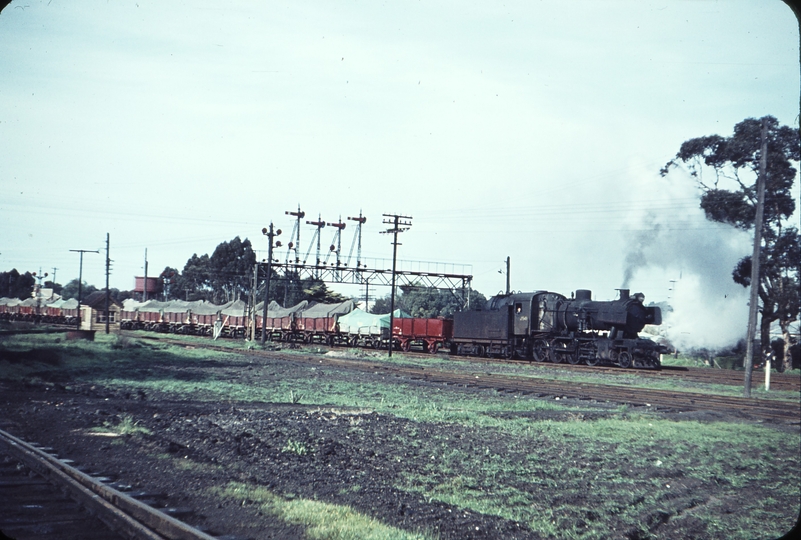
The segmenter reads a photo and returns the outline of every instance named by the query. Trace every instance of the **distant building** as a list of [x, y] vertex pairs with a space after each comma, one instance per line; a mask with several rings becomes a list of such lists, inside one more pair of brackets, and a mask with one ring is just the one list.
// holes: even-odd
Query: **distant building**
[[[105, 331], [106, 321], [106, 314], [105, 309], [106, 295], [106, 291], [97, 291], [92, 293], [82, 301], [81, 310], [81, 330], [88, 330]], [[109, 332], [120, 332], [120, 317], [121, 305], [113, 299], [109, 299]]]

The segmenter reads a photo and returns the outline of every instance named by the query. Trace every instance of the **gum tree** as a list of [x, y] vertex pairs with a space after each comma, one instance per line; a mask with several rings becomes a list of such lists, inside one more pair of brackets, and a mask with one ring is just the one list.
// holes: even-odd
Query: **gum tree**
[[[763, 356], [770, 352], [770, 326], [775, 320], [781, 328], [785, 343], [785, 367], [790, 361], [790, 338], [789, 325], [799, 317], [799, 267], [801, 254], [798, 228], [788, 221], [797, 208], [792, 189], [796, 178], [799, 159], [799, 131], [787, 126], [781, 126], [776, 118], [767, 115], [768, 139], [767, 168], [758, 294], [762, 304], [760, 330], [761, 347]], [[761, 119], [747, 118], [736, 125], [732, 136], [711, 135], [690, 139], [682, 143], [679, 152], [659, 171], [663, 177], [675, 168], [683, 169], [689, 174], [701, 191], [700, 206], [709, 220], [747, 231], [752, 230], [755, 222], [757, 198], [756, 183], [761, 155]], [[751, 256], [747, 255], [738, 262], [732, 273], [733, 281], [750, 287]]]

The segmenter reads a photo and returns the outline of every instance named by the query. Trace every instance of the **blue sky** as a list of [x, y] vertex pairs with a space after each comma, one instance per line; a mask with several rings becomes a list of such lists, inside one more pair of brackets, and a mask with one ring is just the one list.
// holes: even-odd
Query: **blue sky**
[[[661, 179], [657, 172], [687, 138], [716, 133], [727, 136], [741, 119], [772, 114], [784, 125], [799, 126], [799, 26], [790, 9], [780, 1], [732, 0], [453, 2], [112, 2], [15, 0], [0, 13], [0, 241], [0, 270], [58, 269], [59, 283], [78, 276], [78, 256], [69, 249], [100, 249], [111, 234], [114, 288], [129, 289], [142, 267], [146, 247], [152, 273], [168, 265], [180, 268], [193, 253], [210, 253], [218, 243], [240, 235], [265, 250], [261, 229], [272, 221], [288, 234], [293, 224], [283, 212], [301, 207], [311, 217], [332, 221], [363, 212], [368, 217], [363, 241], [365, 257], [390, 259], [391, 246], [380, 225], [382, 213], [400, 213], [414, 217], [399, 252], [400, 259], [466, 265], [477, 289], [489, 296], [504, 288], [503, 261], [511, 256], [514, 290], [550, 289], [567, 294], [577, 288], [591, 288], [599, 299], [613, 298], [628, 267], [634, 271], [629, 285], [653, 301], [703, 298], [707, 308], [734, 313], [735, 322], [707, 328], [706, 336], [745, 326], [745, 290], [730, 282], [731, 267], [749, 248], [750, 236], [706, 222], [697, 207], [697, 190], [681, 171]], [[103, 284], [103, 256], [86, 255], [83, 275], [90, 283]], [[685, 316], [675, 330], [689, 336], [703, 322]], [[314, 229], [304, 227], [301, 250], [305, 252]], [[353, 228], [343, 231], [343, 244], [349, 248]], [[334, 231], [323, 229], [324, 246]]]

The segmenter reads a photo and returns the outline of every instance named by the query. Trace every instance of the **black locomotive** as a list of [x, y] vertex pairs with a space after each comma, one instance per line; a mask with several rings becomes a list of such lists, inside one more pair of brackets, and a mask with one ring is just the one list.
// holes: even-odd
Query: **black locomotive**
[[639, 338], [638, 333], [647, 325], [661, 325], [661, 311], [659, 307], [643, 305], [644, 295], [640, 293], [630, 295], [628, 289], [620, 289], [620, 299], [612, 301], [593, 301], [589, 290], [578, 290], [570, 299], [558, 293], [544, 291], [498, 295], [489, 299], [484, 310], [459, 312], [455, 314], [451, 350], [453, 354], [480, 356], [501, 356], [509, 358], [522, 358], [559, 363], [596, 365], [601, 364], [617, 365], [624, 368], [660, 368], [660, 357], [667, 349], [648, 339]]

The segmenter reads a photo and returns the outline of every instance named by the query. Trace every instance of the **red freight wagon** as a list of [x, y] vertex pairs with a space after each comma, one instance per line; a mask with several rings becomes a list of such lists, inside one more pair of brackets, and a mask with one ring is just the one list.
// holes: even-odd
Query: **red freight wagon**
[[120, 315], [120, 322], [122, 330], [134, 330], [139, 329], [139, 312], [136, 310], [121, 310]]
[[212, 326], [217, 319], [217, 314], [203, 314], [191, 313], [191, 319], [193, 324], [201, 326]]
[[401, 349], [405, 351], [411, 350], [412, 346], [421, 346], [424, 352], [436, 353], [453, 335], [453, 320], [436, 318], [396, 318], [393, 325], [393, 338], [399, 341]]
[[[274, 340], [277, 336], [279, 340], [283, 339], [282, 332], [284, 329], [283, 319], [287, 319], [286, 324], [286, 329], [287, 331], [291, 330], [291, 322], [290, 317], [283, 318], [279, 317], [272, 317], [268, 316], [265, 320], [265, 328], [268, 341], [269, 340]], [[256, 314], [256, 324], [257, 334], [261, 331], [263, 318], [261, 314]]]
[[336, 331], [336, 317], [317, 317], [315, 318], [304, 318], [298, 319], [298, 330], [303, 331], [305, 335], [305, 341], [310, 343], [314, 340], [323, 341], [333, 343], [333, 339], [329, 339]]
[[121, 310], [120, 315], [120, 321], [134, 321], [138, 320], [138, 310]]
[[179, 325], [184, 323], [186, 319], [186, 312], [169, 312], [165, 311], [163, 314], [163, 321], [173, 324], [179, 324]]

